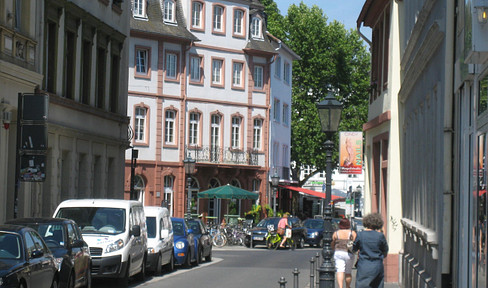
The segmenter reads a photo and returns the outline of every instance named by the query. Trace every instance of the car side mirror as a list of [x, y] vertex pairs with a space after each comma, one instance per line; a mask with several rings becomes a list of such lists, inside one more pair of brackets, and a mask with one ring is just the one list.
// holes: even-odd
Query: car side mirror
[[169, 237], [169, 230], [167, 229], [162, 229], [161, 232], [161, 239], [164, 239]]
[[81, 248], [87, 244], [82, 240], [78, 239], [76, 240], [71, 244], [71, 248]]
[[132, 235], [136, 237], [139, 237], [141, 234], [141, 229], [139, 225], [135, 225], [131, 227], [130, 231], [130, 235]]
[[43, 256], [44, 255], [43, 251], [39, 250], [36, 250], [31, 253], [31, 258], [39, 258]]

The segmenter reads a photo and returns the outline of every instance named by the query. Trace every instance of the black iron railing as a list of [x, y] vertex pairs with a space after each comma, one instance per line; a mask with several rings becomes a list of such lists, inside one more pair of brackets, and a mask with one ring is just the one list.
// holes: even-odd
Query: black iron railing
[[254, 166], [258, 165], [258, 151], [253, 149], [244, 150], [234, 149], [230, 147], [208, 146], [189, 146], [185, 145], [185, 155], [189, 155], [198, 162], [203, 162], [225, 164], [253, 165]]

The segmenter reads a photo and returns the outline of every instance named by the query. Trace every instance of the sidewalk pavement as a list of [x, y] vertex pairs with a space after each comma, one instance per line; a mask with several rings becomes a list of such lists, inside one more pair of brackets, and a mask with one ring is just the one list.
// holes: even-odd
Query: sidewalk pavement
[[[397, 288], [402, 287], [397, 283], [385, 283], [384, 286], [384, 288]], [[351, 288], [356, 288], [355, 284], [356, 274], [356, 269], [353, 269], [352, 272], [352, 281]], [[311, 286], [309, 282], [304, 288], [318, 287], [318, 283], [316, 286]], [[338, 287], [337, 282], [335, 283], [335, 287]], [[345, 287], [345, 282], [343, 286]]]

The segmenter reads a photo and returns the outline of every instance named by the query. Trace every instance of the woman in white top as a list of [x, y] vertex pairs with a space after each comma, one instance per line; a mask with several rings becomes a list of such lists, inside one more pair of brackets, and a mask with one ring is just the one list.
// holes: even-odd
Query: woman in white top
[[334, 257], [336, 268], [336, 278], [338, 283], [338, 287], [342, 288], [345, 278], [346, 288], [351, 288], [352, 276], [351, 274], [354, 261], [354, 254], [348, 252], [347, 244], [349, 240], [355, 241], [356, 236], [356, 232], [350, 229], [350, 221], [347, 219], [341, 219], [339, 223], [339, 229], [333, 234], [331, 247], [334, 249]]

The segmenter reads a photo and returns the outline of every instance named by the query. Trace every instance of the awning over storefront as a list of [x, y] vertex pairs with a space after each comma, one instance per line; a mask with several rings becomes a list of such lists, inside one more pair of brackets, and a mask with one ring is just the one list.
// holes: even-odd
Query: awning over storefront
[[[309, 195], [312, 196], [324, 199], [325, 197], [325, 193], [312, 190], [306, 189], [300, 187], [284, 185], [279, 185], [280, 187], [296, 191], [304, 193]], [[340, 197], [335, 195], [331, 195], [331, 198], [332, 202], [338, 202], [345, 201], [345, 199], [344, 197]]]

